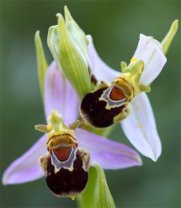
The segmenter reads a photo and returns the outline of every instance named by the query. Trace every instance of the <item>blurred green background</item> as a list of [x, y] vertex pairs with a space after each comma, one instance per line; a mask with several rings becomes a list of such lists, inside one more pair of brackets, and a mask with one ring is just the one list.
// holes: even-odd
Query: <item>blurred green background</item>
[[[67, 5], [76, 21], [87, 34], [92, 34], [97, 49], [101, 57], [111, 66], [118, 69], [120, 61], [124, 60], [128, 62], [133, 54], [137, 44], [140, 32], [146, 35], [152, 35], [160, 41], [168, 30], [171, 23], [175, 18], [180, 19], [181, 9], [181, 5], [180, 1], [80, 1], [4, 1], [0, 0], [0, 38], [1, 92], [0, 100], [1, 112], [1, 124], [0, 128], [1, 136], [0, 140], [1, 144], [1, 158], [0, 177], [9, 164], [26, 150], [42, 135], [34, 130], [34, 124], [45, 122], [44, 113], [39, 90], [36, 67], [36, 61], [34, 45], [34, 35], [36, 30], [40, 30], [49, 62], [51, 62], [52, 58], [46, 44], [47, 31], [50, 26], [57, 23], [55, 15], [58, 12], [63, 12], [63, 5]], [[154, 111], [157, 123], [158, 130], [163, 144], [163, 152], [156, 164], [147, 158], [143, 158], [144, 164], [142, 167], [113, 171], [106, 171], [106, 177], [117, 207], [136, 207], [140, 208], [151, 207], [161, 208], [162, 207], [172, 208], [181, 207], [181, 130], [180, 112], [181, 100], [180, 94], [181, 70], [181, 45], [180, 33], [178, 33], [167, 55], [168, 61], [162, 73], [152, 85], [152, 91], [149, 95]], [[43, 179], [22, 185], [8, 186], [4, 187], [0, 184], [0, 207], [77, 207], [76, 201], [72, 201], [68, 199], [58, 199], [51, 194], [46, 186]], [[120, 127], [117, 127], [110, 137], [129, 144], [127, 140], [123, 135]]]

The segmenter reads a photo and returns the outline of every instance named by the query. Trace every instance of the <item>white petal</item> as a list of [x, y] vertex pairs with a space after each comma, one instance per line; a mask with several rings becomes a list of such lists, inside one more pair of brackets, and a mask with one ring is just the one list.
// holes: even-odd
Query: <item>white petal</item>
[[69, 124], [75, 121], [78, 117], [79, 104], [78, 97], [76, 93], [68, 81], [62, 73], [62, 72], [58, 67], [55, 61], [49, 66], [49, 68], [47, 71], [45, 82], [45, 96], [44, 94], [45, 102], [45, 111], [47, 119], [50, 115], [51, 111], [55, 109], [56, 110], [61, 114], [63, 119], [66, 124]]
[[119, 72], [111, 68], [101, 60], [101, 59], [97, 53], [93, 43], [93, 40], [91, 36], [89, 35], [87, 35], [88, 41], [89, 39], [88, 52], [88, 59], [89, 65], [91, 72], [96, 78], [97, 80], [101, 80], [109, 82], [109, 83], [113, 81], [116, 77], [120, 76], [120, 73], [122, 72]]
[[165, 64], [167, 60], [163, 52], [161, 44], [158, 41], [151, 37], [146, 36], [142, 34], [140, 34], [140, 39], [137, 48], [133, 57], [140, 59], [144, 61], [144, 70], [141, 77], [140, 82], [141, 84], [148, 85], [159, 75]]
[[131, 105], [130, 114], [126, 119], [121, 122], [123, 130], [125, 134], [128, 138], [130, 141], [139, 152], [155, 161], [157, 160], [161, 153], [161, 144], [159, 136], [156, 127], [156, 125], [151, 105], [147, 96], [145, 93], [140, 93], [142, 94], [138, 94]]
[[38, 159], [43, 155], [46, 153], [46, 136], [44, 135], [27, 151], [21, 156], [11, 163], [4, 173], [3, 176], [2, 183], [5, 185], [12, 184], [16, 184], [23, 183], [31, 181], [38, 179], [44, 175], [44, 174], [41, 168], [38, 163]]
[[142, 162], [140, 155], [133, 149], [128, 146], [123, 144], [97, 135], [82, 129], [77, 128], [79, 129], [76, 130], [76, 134], [79, 146], [85, 149], [90, 153], [91, 159], [91, 165], [95, 164], [96, 163], [100, 164], [102, 168], [107, 169], [119, 169], [131, 167], [135, 166], [139, 166], [143, 163]]

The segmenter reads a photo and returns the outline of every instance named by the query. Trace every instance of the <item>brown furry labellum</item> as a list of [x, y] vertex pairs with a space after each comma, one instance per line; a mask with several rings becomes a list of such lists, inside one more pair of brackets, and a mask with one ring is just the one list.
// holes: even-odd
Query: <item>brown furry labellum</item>
[[72, 198], [84, 190], [88, 180], [88, 172], [90, 157], [89, 153], [83, 149], [79, 148], [76, 140], [67, 134], [68, 135], [62, 135], [54, 136], [48, 140], [48, 148], [49, 152], [45, 155], [40, 158], [40, 163], [45, 173], [46, 181], [47, 185], [52, 192], [57, 196], [62, 197], [70, 197]]
[[81, 115], [83, 119], [87, 121], [93, 126], [99, 128], [104, 128], [109, 126], [113, 124], [117, 121], [119, 121], [123, 119], [127, 116], [128, 112], [127, 103], [128, 105], [128, 99], [127, 94], [126, 94], [124, 89], [119, 86], [113, 85], [109, 86], [104, 86], [93, 92], [89, 93], [83, 98], [80, 109]]

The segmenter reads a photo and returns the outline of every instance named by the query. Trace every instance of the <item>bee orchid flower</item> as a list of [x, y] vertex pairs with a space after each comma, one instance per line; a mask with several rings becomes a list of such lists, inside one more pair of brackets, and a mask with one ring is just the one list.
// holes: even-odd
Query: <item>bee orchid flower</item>
[[97, 83], [98, 87], [91, 92], [85, 95], [82, 101], [80, 109], [82, 117], [92, 125], [99, 128], [107, 127], [117, 122], [121, 121], [121, 125], [124, 132], [128, 139], [139, 152], [155, 161], [157, 160], [161, 153], [161, 142], [157, 130], [154, 116], [150, 102], [146, 93], [150, 91], [150, 85], [161, 72], [167, 60], [165, 55], [176, 33], [178, 26], [178, 19], [172, 24], [170, 29], [162, 44], [152, 37], [141, 34], [137, 48], [129, 65], [124, 62], [121, 63], [122, 73], [119, 72], [111, 68], [102, 61], [98, 55], [95, 49], [91, 35], [86, 36], [89, 40], [88, 51], [88, 59], [91, 75]]
[[63, 71], [65, 75], [78, 94], [81, 99], [80, 114], [84, 121], [96, 128], [106, 128], [120, 121], [123, 131], [129, 140], [139, 152], [155, 161], [158, 159], [161, 153], [161, 144], [157, 129], [151, 105], [146, 93], [151, 90], [150, 85], [161, 72], [167, 60], [165, 55], [177, 31], [178, 25], [178, 19], [173, 22], [169, 31], [161, 43], [152, 37], [141, 34], [137, 48], [128, 66], [125, 62], [121, 62], [121, 66], [122, 72], [117, 71], [108, 66], [101, 60], [96, 51], [91, 36], [85, 34], [72, 17], [67, 7], [64, 7], [65, 19], [62, 15], [58, 14], [58, 24], [54, 26], [50, 27], [48, 34], [48, 45], [52, 54], [58, 65]]
[[[49, 67], [46, 73], [44, 88], [44, 99], [45, 113], [48, 125], [39, 125], [35, 127], [45, 133], [30, 149], [12, 163], [10, 165], [3, 174], [3, 185], [24, 183], [41, 178], [45, 174], [48, 187], [56, 194], [59, 194], [63, 196], [68, 196], [70, 191], [74, 196], [85, 187], [87, 180], [87, 174], [89, 163], [89, 154], [90, 156], [90, 165], [98, 164], [105, 169], [117, 169], [126, 168], [134, 166], [138, 166], [142, 164], [139, 154], [133, 149], [125, 145], [100, 136], [81, 128], [73, 128], [71, 124], [75, 122], [78, 118], [79, 112], [79, 101], [78, 96], [64, 76], [57, 65], [54, 61]], [[71, 186], [75, 186], [72, 191], [70, 187], [65, 190], [60, 190], [63, 184], [67, 183]], [[55, 167], [55, 171], [52, 174], [52, 163]], [[76, 177], [79, 177], [70, 181], [68, 177]], [[54, 174], [56, 175], [57, 172], [58, 181], [54, 178]], [[80, 182], [82, 182], [81, 188], [76, 186], [80, 186]], [[59, 154], [60, 148], [62, 155]], [[41, 165], [42, 167], [38, 164], [38, 160]], [[84, 180], [84, 181], [77, 181], [78, 180]], [[75, 175], [73, 174], [75, 170]]]

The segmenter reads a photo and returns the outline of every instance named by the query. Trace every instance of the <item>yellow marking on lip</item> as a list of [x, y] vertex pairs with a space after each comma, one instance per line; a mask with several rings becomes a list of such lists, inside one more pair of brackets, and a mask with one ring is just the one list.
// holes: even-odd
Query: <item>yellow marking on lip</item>
[[62, 134], [58, 135], [55, 135], [48, 139], [47, 144], [49, 150], [52, 150], [58, 148], [62, 146], [63, 147], [71, 147], [76, 148], [78, 145], [77, 140], [72, 137], [71, 135], [67, 134]]
[[70, 197], [72, 200], [75, 200], [76, 196], [75, 194], [71, 194]]

